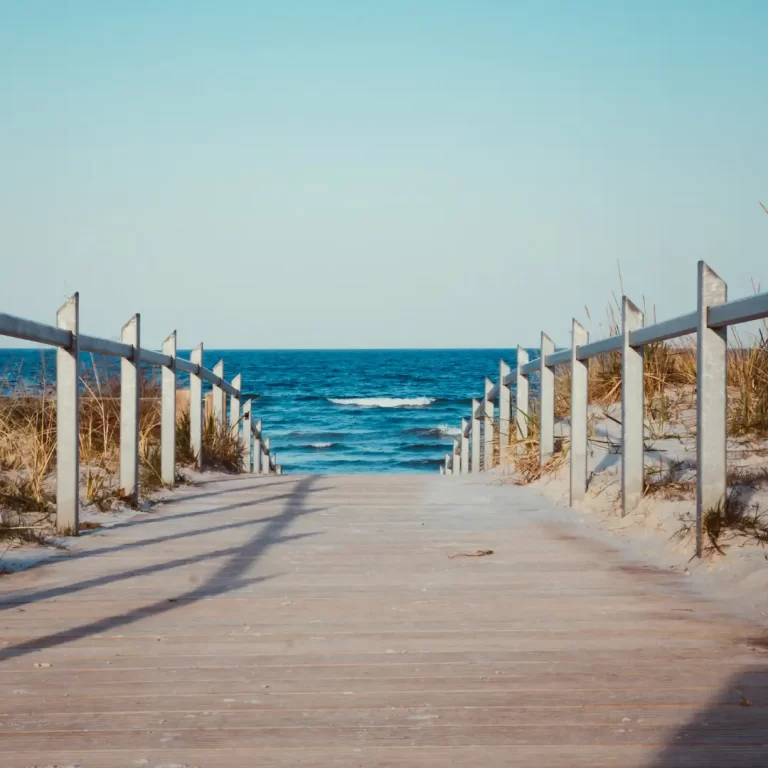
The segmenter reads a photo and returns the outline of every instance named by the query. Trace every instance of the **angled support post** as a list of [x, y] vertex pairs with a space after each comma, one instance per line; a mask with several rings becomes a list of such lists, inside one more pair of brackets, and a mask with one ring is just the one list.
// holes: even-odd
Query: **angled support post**
[[199, 371], [203, 364], [203, 345], [202, 343], [190, 352], [190, 362], [198, 366], [198, 374], [190, 374], [190, 395], [189, 399], [190, 415], [190, 447], [195, 459], [195, 468], [201, 471], [203, 460], [203, 411], [202, 380]]
[[240, 428], [243, 450], [241, 467], [243, 472], [248, 473], [252, 472], [251, 453], [252, 436], [251, 431], [252, 405], [252, 401], [249, 399], [244, 402]]
[[480, 419], [478, 416], [480, 405], [478, 399], [472, 399], [471, 428], [471, 473], [477, 473], [481, 471], [481, 442]]
[[494, 466], [493, 456], [494, 427], [493, 423], [494, 409], [493, 402], [488, 396], [489, 392], [493, 389], [493, 384], [490, 379], [485, 378], [485, 395], [483, 399], [484, 409], [484, 442], [483, 465], [483, 470], [487, 471]]
[[164, 340], [161, 351], [172, 358], [170, 366], [163, 367], [161, 377], [161, 478], [164, 485], [171, 486], [175, 483], [176, 463], [176, 375], [177, 335], [175, 331]]
[[121, 341], [133, 347], [131, 358], [121, 358], [120, 432], [120, 493], [136, 505], [139, 499], [139, 422], [140, 388], [139, 350], [140, 346], [140, 314], [135, 314], [122, 328]]
[[508, 450], [510, 442], [511, 393], [509, 384], [505, 383], [506, 378], [510, 372], [510, 366], [502, 359], [499, 366], [499, 396], [498, 400], [499, 416], [499, 465], [504, 465], [508, 459]]
[[521, 373], [521, 367], [529, 362], [529, 356], [526, 350], [519, 346], [517, 348], [517, 360], [515, 390], [515, 407], [514, 407], [516, 427], [516, 435], [518, 440], [525, 440], [528, 436], [528, 422], [530, 414], [529, 405], [529, 383], [528, 376]]
[[644, 471], [644, 348], [630, 346], [630, 333], [644, 326], [644, 315], [634, 303], [624, 296], [622, 300], [622, 397], [621, 401], [622, 441], [621, 488], [622, 517], [637, 507], [643, 497]]
[[461, 434], [460, 441], [461, 439], [460, 471], [463, 475], [469, 473], [469, 438], [466, 434], [467, 426], [467, 420], [462, 417], [461, 424]]
[[541, 337], [540, 378], [539, 438], [539, 459], [541, 467], [549, 460], [554, 451], [554, 370], [546, 365], [546, 358], [555, 351], [555, 345], [551, 338], [542, 332]]
[[584, 498], [586, 494], [588, 471], [587, 465], [588, 441], [587, 429], [588, 417], [588, 361], [582, 361], [577, 358], [578, 347], [587, 343], [589, 339], [588, 331], [573, 318], [572, 325], [571, 373], [570, 438], [570, 505]]
[[705, 262], [701, 260], [698, 264], [697, 387], [697, 496], [696, 519], [696, 554], [701, 558], [703, 545], [703, 519], [707, 511], [725, 503], [727, 491], [726, 465], [727, 420], [726, 416], [727, 394], [727, 327], [712, 329], [708, 324], [709, 308], [727, 302], [727, 285]]
[[242, 386], [242, 379], [241, 374], [239, 374], [233, 378], [232, 383], [233, 388], [236, 390], [236, 395], [232, 395], [230, 399], [230, 431], [234, 436], [238, 435], [240, 416], [240, 398]]
[[[223, 427], [226, 423], [226, 393], [222, 387], [215, 384], [212, 385], [213, 416], [214, 422], [217, 427]], [[224, 373], [224, 361], [220, 360], [213, 368], [213, 373], [223, 381]]]
[[79, 522], [79, 379], [78, 375], [79, 357], [79, 294], [75, 293], [57, 312], [57, 328], [71, 332], [71, 344], [68, 348], [56, 347], [56, 430], [57, 440], [56, 473], [57, 477], [56, 496], [56, 527], [58, 532], [67, 535], [77, 535]]

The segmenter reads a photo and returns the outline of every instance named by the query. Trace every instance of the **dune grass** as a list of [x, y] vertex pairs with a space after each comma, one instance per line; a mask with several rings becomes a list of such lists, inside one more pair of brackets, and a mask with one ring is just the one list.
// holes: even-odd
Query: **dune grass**
[[[41, 541], [52, 531], [55, 520], [56, 414], [55, 387], [43, 380], [33, 387], [18, 383], [22, 376], [0, 380], [0, 539], [20, 542]], [[83, 506], [105, 511], [128, 501], [119, 491], [120, 421], [120, 377], [106, 375], [93, 358], [90, 365], [82, 370], [81, 381], [79, 448], [81, 472], [81, 495]], [[158, 380], [145, 370], [140, 383], [141, 389], [139, 423], [139, 496], [145, 499], [162, 488], [160, 435], [161, 423], [161, 403]], [[239, 472], [243, 451], [238, 438], [224, 425], [218, 425], [210, 414], [204, 421], [203, 440], [204, 467], [232, 472]], [[179, 415], [177, 426], [177, 465], [193, 466], [196, 462], [189, 440], [189, 411]]]

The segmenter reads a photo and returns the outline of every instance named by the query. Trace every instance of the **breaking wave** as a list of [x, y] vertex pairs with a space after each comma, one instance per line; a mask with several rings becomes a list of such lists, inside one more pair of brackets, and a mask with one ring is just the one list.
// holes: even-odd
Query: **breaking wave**
[[430, 406], [437, 399], [424, 397], [410, 398], [376, 397], [369, 397], [365, 398], [328, 398], [329, 402], [339, 405], [354, 406], [364, 408], [421, 408]]

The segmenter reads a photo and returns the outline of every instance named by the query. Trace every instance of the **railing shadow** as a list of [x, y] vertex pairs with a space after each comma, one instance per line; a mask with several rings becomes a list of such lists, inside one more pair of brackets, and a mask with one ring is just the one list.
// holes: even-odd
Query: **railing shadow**
[[316, 532], [286, 536], [285, 531], [289, 525], [298, 519], [319, 510], [304, 507], [305, 501], [318, 477], [308, 476], [297, 483], [293, 492], [289, 494], [282, 512], [267, 519], [267, 524], [242, 545], [199, 555], [96, 578], [77, 585], [67, 585], [28, 596], [27, 601], [32, 602], [54, 596], [54, 591], [58, 594], [68, 594], [77, 589], [85, 589], [138, 576], [165, 571], [188, 564], [223, 557], [227, 559], [212, 575], [195, 588], [181, 593], [171, 598], [166, 597], [150, 605], [108, 617], [0, 649], [0, 663], [43, 649], [59, 646], [86, 636], [90, 636], [123, 627], [146, 618], [171, 612], [179, 605], [228, 593], [240, 588], [257, 584], [277, 577], [273, 574], [246, 579], [242, 575], [274, 545], [309, 536], [320, 535]]
[[733, 676], [709, 705], [676, 731], [660, 754], [647, 768], [766, 768], [768, 764], [768, 665], [754, 668]]

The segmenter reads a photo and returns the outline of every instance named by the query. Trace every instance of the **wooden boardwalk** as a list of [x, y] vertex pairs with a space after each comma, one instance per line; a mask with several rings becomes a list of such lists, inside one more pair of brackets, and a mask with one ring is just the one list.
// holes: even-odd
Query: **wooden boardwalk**
[[[651, 568], [580, 532], [570, 511], [556, 509], [524, 489], [496, 486], [484, 479], [425, 476], [282, 477], [232, 479], [183, 492], [187, 496], [107, 532], [95, 531], [74, 542], [71, 552], [23, 573], [0, 577], [0, 766], [34, 766], [197, 766], [201, 768], [301, 766], [506, 766], [577, 767], [768, 766], [768, 655], [758, 629], [691, 595], [685, 575]], [[493, 549], [491, 557], [449, 559], [448, 554]]]

